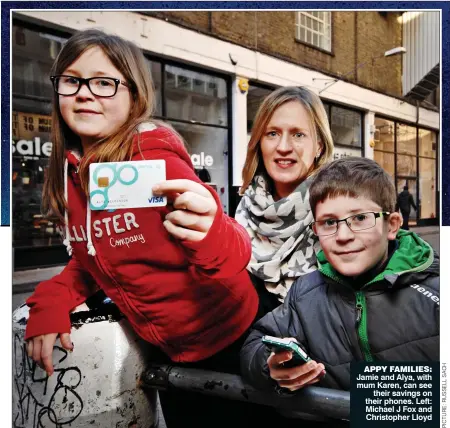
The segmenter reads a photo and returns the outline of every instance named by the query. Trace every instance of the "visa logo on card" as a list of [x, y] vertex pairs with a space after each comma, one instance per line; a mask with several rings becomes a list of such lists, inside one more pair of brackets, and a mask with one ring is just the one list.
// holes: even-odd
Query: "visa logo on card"
[[91, 210], [104, 210], [126, 208], [136, 208], [158, 206], [163, 206], [167, 205], [167, 198], [164, 196], [154, 196], [152, 192], [152, 186], [162, 181], [166, 180], [166, 175], [165, 160], [144, 160], [140, 161], [96, 163], [91, 164], [89, 172], [90, 178], [89, 186], [90, 200], [90, 206]]

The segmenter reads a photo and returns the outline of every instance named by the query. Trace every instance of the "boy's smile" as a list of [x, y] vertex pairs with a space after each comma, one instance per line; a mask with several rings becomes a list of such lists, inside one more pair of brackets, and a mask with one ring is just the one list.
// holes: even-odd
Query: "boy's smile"
[[[374, 226], [364, 230], [352, 231], [345, 221], [339, 222], [337, 232], [331, 235], [319, 236], [321, 246], [328, 261], [341, 275], [354, 277], [363, 274], [387, 259], [389, 241], [395, 239], [400, 223], [400, 214], [393, 213], [386, 217], [377, 217]], [[317, 204], [315, 214], [315, 221], [343, 219], [350, 216], [362, 213], [382, 212], [383, 208], [371, 200], [363, 197], [339, 196], [333, 199], [328, 198]]]

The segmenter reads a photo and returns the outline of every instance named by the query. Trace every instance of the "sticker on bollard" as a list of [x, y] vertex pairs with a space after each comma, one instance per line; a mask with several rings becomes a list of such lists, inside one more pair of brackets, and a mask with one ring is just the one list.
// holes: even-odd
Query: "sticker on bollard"
[[398, 426], [412, 428], [416, 427], [439, 428], [440, 418], [440, 397], [439, 393], [440, 381], [440, 369], [439, 362], [384, 362], [376, 363], [356, 362], [351, 364], [351, 409], [350, 414], [351, 428], [377, 428], [390, 427], [394, 422]]

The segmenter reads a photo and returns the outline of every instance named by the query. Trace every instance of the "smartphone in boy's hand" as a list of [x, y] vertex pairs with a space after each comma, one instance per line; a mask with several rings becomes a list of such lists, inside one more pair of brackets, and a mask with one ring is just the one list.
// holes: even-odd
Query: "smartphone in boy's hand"
[[262, 337], [262, 341], [272, 352], [277, 353], [285, 351], [290, 351], [292, 354], [292, 359], [283, 363], [283, 367], [287, 368], [301, 365], [306, 363], [310, 361], [310, 357], [309, 357], [295, 338], [280, 338], [266, 335]]
[[[317, 383], [326, 373], [323, 364], [318, 363], [310, 358], [295, 338], [279, 338], [271, 336], [264, 336], [261, 341], [273, 352], [267, 361], [271, 378], [277, 381], [278, 385], [291, 391], [297, 390], [305, 386]], [[288, 360], [289, 354], [290, 353], [292, 357]]]

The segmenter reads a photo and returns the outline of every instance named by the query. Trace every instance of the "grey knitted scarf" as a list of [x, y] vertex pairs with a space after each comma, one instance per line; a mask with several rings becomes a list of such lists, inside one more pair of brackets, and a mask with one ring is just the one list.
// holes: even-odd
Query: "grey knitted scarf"
[[263, 280], [268, 291], [276, 295], [282, 303], [290, 287], [297, 277], [307, 274], [317, 269], [316, 253], [320, 248], [318, 240], [308, 227], [313, 218], [309, 203], [309, 187], [312, 179], [304, 180], [290, 195], [275, 202], [268, 188], [268, 183], [263, 176], [257, 174], [243, 196], [237, 209], [235, 218], [241, 225], [245, 227], [251, 238], [252, 246], [252, 257], [247, 268], [251, 273]]

